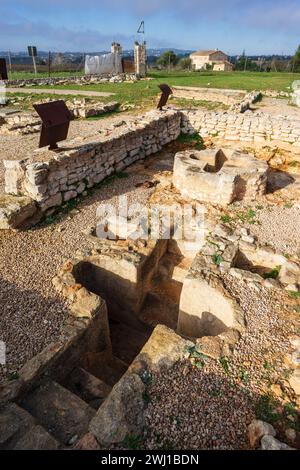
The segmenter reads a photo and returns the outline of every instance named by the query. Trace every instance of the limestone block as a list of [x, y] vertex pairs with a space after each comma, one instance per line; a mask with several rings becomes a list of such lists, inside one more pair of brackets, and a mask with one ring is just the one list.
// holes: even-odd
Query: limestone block
[[74, 190], [69, 190], [71, 191], [67, 191], [63, 194], [63, 198], [64, 202], [70, 201], [69, 200], [74, 198], [77, 197], [77, 192]]
[[48, 165], [45, 163], [34, 163], [26, 166], [26, 177], [32, 185], [39, 185], [43, 183], [47, 176], [48, 172]]
[[52, 436], [40, 425], [35, 425], [25, 434], [21, 437], [14, 447], [14, 450], [57, 450], [59, 447], [59, 442]]
[[47, 192], [47, 184], [38, 184], [32, 183], [28, 180], [25, 180], [23, 187], [27, 195], [36, 201], [41, 201], [45, 196]]
[[76, 297], [76, 301], [72, 303], [70, 309], [75, 316], [79, 318], [84, 317], [90, 318], [94, 316], [98, 312], [102, 305], [103, 301], [100, 297], [94, 294], [87, 291], [86, 289], [82, 288], [77, 293]]
[[171, 367], [177, 362], [185, 359], [189, 356], [188, 347], [194, 345], [191, 341], [184, 339], [169, 328], [164, 325], [159, 324], [154, 329], [149, 339], [140, 352], [131, 366], [128, 371], [139, 373], [146, 369], [153, 372], [160, 372], [164, 369], [167, 369]]
[[248, 427], [248, 435], [251, 447], [256, 447], [259, 443], [261, 438], [266, 435], [272, 436], [276, 436], [276, 432], [272, 425], [269, 424], [263, 421], [256, 419], [252, 421]]
[[0, 418], [0, 449], [12, 449], [20, 437], [32, 427], [34, 423], [33, 417], [27, 412], [14, 403], [5, 405], [7, 406], [1, 409]]
[[286, 450], [295, 450], [295, 449], [282, 442], [281, 442], [274, 437], [269, 435], [266, 435], [262, 437], [261, 442], [261, 449], [264, 450], [281, 450], [279, 451]]
[[44, 201], [43, 202], [41, 205], [42, 210], [44, 211], [52, 207], [60, 206], [62, 203], [62, 195], [60, 192], [53, 195], [49, 198]]
[[281, 283], [285, 285], [294, 284], [299, 284], [300, 286], [300, 267], [296, 263], [287, 261], [281, 267], [278, 278]]
[[20, 195], [22, 192], [22, 185], [25, 177], [25, 173], [26, 163], [22, 160], [4, 160], [3, 163], [5, 170], [5, 192], [9, 194]]
[[37, 209], [35, 202], [31, 199], [27, 197], [22, 197], [6, 195], [0, 197], [0, 229], [14, 229], [20, 226], [24, 221], [28, 219], [34, 215]]
[[222, 282], [217, 275], [210, 274], [205, 276], [201, 271], [193, 271], [193, 264], [192, 269], [184, 281], [180, 301], [177, 331], [181, 334], [191, 337], [214, 336], [218, 335], [230, 329], [235, 329], [239, 331], [243, 331], [245, 324], [244, 315], [237, 303], [224, 288]]
[[140, 377], [136, 374], [125, 374], [115, 386], [90, 423], [89, 430], [96, 438], [100, 444], [105, 445], [122, 442], [127, 435], [139, 435], [142, 431], [144, 424], [144, 418], [143, 413], [145, 406], [143, 395], [145, 387]]

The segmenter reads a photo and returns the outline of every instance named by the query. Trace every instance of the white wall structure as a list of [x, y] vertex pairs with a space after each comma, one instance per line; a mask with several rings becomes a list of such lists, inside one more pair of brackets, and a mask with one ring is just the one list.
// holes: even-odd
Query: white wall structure
[[98, 56], [93, 56], [87, 55], [85, 58], [85, 74], [107, 74], [116, 73], [114, 74], [122, 73], [122, 49], [119, 43], [112, 43], [111, 49], [111, 53]]
[[292, 87], [293, 91], [292, 96], [292, 103], [297, 106], [300, 107], [300, 80], [297, 80], [293, 82]]

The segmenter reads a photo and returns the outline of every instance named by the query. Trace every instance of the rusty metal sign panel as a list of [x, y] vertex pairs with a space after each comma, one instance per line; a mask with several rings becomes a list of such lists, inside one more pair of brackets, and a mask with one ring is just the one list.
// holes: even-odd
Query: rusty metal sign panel
[[36, 46], [28, 46], [28, 53], [30, 57], [36, 57], [37, 55], [37, 50]]
[[169, 85], [165, 84], [162, 84], [158, 85], [159, 88], [162, 92], [162, 94], [159, 102], [157, 106], [158, 109], [162, 110], [163, 106], [165, 106], [167, 103], [169, 96], [174, 93], [173, 92]]
[[59, 100], [51, 102], [37, 105], [34, 105], [34, 109], [36, 110], [42, 121], [42, 128], [40, 138], [39, 147], [49, 146], [49, 149], [53, 149], [57, 148], [57, 142], [64, 140], [66, 140], [68, 134], [69, 124], [72, 117], [70, 112], [63, 100]]
[[5, 80], [9, 79], [8, 78], [6, 62], [6, 59], [4, 58], [0, 58], [0, 79]]

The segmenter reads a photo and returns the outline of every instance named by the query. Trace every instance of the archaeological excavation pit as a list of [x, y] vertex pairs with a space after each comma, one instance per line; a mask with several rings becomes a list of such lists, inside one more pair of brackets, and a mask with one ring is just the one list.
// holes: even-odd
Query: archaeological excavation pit
[[[163, 324], [187, 338], [213, 337], [233, 331], [242, 332], [244, 327], [243, 315], [237, 303], [223, 287], [219, 279], [214, 277], [208, 280], [200, 272], [193, 278], [199, 257], [194, 258], [196, 253], [184, 253], [181, 243], [175, 240], [165, 240], [151, 241], [139, 240], [135, 242], [123, 240], [99, 240], [94, 234], [92, 237], [96, 248], [95, 253], [72, 262], [72, 273], [75, 283], [105, 300], [108, 308], [109, 325], [113, 351], [121, 360], [130, 363], [150, 336], [154, 326]], [[65, 278], [62, 272], [61, 279]]]
[[[192, 261], [183, 256], [170, 240], [128, 242], [123, 240], [115, 242], [105, 240], [105, 250], [99, 254], [86, 257], [74, 265], [73, 272], [76, 283], [82, 285], [89, 291], [105, 300], [108, 308], [112, 345], [117, 348], [119, 357], [132, 361], [148, 338], [154, 326], [162, 323], [176, 331], [179, 309], [179, 303], [183, 280]], [[131, 348], [131, 354], [125, 351]], [[136, 348], [132, 348], [132, 344], [136, 344]]]

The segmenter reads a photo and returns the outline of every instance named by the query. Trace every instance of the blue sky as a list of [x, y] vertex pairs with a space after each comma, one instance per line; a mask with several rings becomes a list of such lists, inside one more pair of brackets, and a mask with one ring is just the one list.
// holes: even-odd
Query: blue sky
[[300, 0], [138, 0], [0, 0], [0, 50], [21, 51], [29, 44], [37, 45], [39, 50], [66, 51], [95, 51], [108, 49], [113, 40], [120, 41], [125, 48], [132, 48], [133, 42], [137, 37], [136, 31], [141, 20], [145, 20], [148, 47], [163, 47], [191, 49], [220, 48], [230, 55], [241, 53], [244, 48], [247, 54], [293, 53], [300, 42]]

